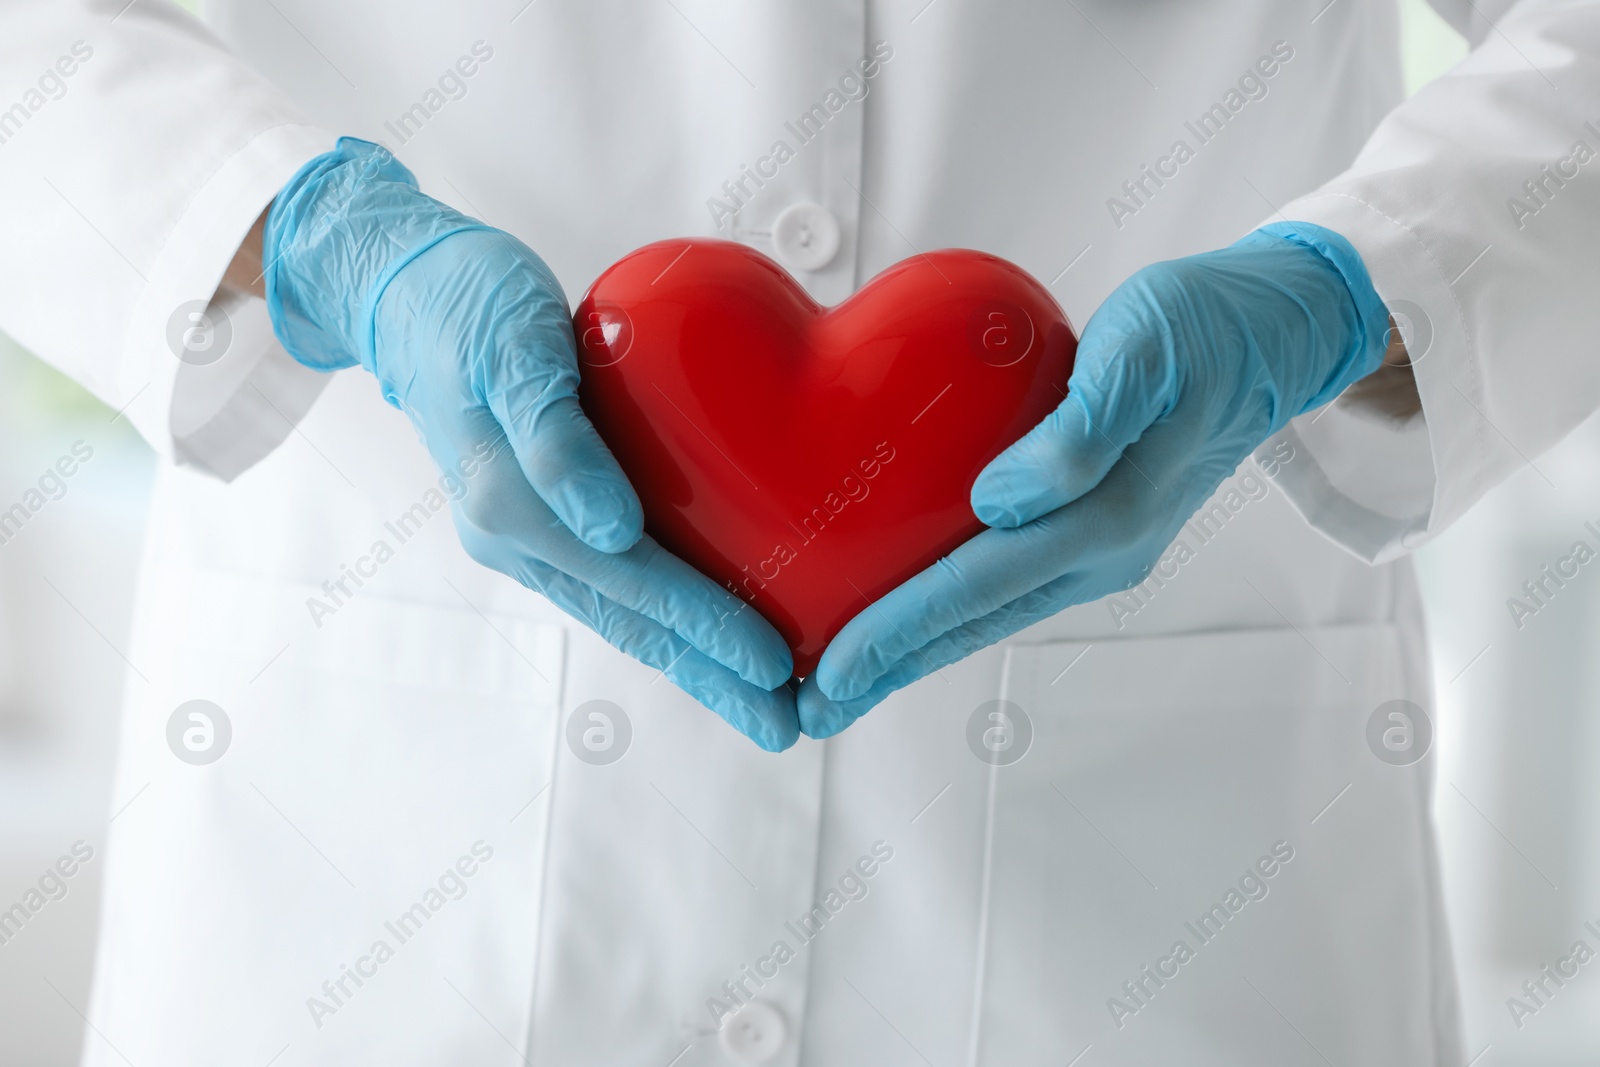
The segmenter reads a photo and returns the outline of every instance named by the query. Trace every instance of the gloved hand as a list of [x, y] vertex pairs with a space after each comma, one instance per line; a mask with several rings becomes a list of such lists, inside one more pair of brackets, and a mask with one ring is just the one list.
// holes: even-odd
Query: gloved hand
[[798, 737], [789, 648], [774, 628], [741, 601], [644, 536], [641, 504], [612, 456], [578, 406], [576, 353], [565, 296], [547, 266], [521, 242], [422, 194], [409, 171], [378, 145], [344, 137], [334, 150], [306, 164], [277, 197], [268, 216], [264, 249], [267, 300], [274, 330], [287, 351], [301, 363], [325, 371], [361, 364], [377, 378], [386, 399], [408, 415], [441, 470], [461, 477], [467, 491], [451, 508], [462, 543], [474, 558], [537, 590], [619, 648], [652, 666], [768, 750], [786, 749]]
[[1091, 601], [1140, 583], [1185, 523], [1252, 451], [1293, 417], [1325, 403], [1382, 364], [1389, 320], [1357, 251], [1339, 234], [1302, 222], [1266, 226], [1225, 249], [1145, 267], [1113, 292], [1084, 329], [1065, 400], [1050, 416], [986, 467], [972, 487], [972, 506], [989, 528], [855, 617], [834, 639], [798, 694], [802, 730], [815, 738], [835, 734], [898, 688], [1075, 604]]

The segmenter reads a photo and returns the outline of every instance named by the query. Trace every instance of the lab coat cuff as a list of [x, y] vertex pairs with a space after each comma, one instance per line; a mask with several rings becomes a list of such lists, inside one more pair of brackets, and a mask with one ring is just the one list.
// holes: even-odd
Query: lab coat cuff
[[1283, 217], [1311, 222], [1342, 234], [1360, 253], [1375, 288], [1399, 326], [1409, 352], [1422, 412], [1408, 418], [1395, 416], [1349, 392], [1329, 406], [1300, 416], [1256, 454], [1280, 459], [1276, 481], [1299, 512], [1317, 529], [1362, 559], [1375, 563], [1389, 561], [1420, 545], [1457, 518], [1481, 493], [1491, 457], [1470, 397], [1480, 393], [1461, 309], [1439, 261], [1415, 231], [1360, 199], [1342, 192], [1311, 194], [1284, 207]]
[[123, 412], [162, 457], [230, 481], [281, 444], [326, 384], [328, 376], [296, 363], [275, 340], [263, 300], [219, 290], [220, 280], [249, 229], [291, 176], [308, 160], [327, 151], [336, 137], [310, 125], [286, 123], [264, 129], [228, 158], [200, 188], [168, 236], [152, 266], [123, 342], [118, 393], [127, 399]]

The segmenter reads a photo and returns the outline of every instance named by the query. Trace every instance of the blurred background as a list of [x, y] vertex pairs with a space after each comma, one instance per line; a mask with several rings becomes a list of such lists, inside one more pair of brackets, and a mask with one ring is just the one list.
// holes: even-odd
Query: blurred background
[[[1490, 495], [1470, 516], [1418, 555], [1430, 615], [1437, 694], [1438, 780], [1435, 801], [1451, 925], [1459, 967], [1470, 1064], [1569, 1067], [1600, 1063], [1600, 960], [1586, 967], [1519, 1029], [1505, 1003], [1581, 938], [1600, 948], [1583, 923], [1600, 924], [1600, 729], [1593, 711], [1600, 705], [1600, 578], [1584, 570], [1519, 630], [1505, 604], [1541, 566], [1567, 554], [1588, 521], [1600, 522], [1600, 421], [1594, 421]], [[135, 573], [154, 458], [125, 421], [0, 334], [0, 510], [10, 506], [79, 440], [93, 447], [93, 459], [66, 483], [67, 490], [0, 546], [0, 909], [16, 902], [74, 841], [103, 842], [107, 821], [131, 798], [111, 796], [111, 772]], [[0, 1067], [66, 1067], [77, 1062], [91, 972], [101, 866], [94, 860], [67, 883], [70, 889], [0, 948]], [[1463, 57], [1466, 45], [1419, 0], [1402, 0], [1408, 84], [1413, 91]]]

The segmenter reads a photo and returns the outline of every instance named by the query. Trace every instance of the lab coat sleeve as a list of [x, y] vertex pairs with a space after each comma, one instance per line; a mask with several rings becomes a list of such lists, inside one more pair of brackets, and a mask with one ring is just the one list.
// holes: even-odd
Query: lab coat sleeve
[[275, 343], [261, 300], [224, 298], [205, 307], [251, 224], [300, 165], [331, 146], [334, 137], [310, 124], [282, 94], [223, 47], [201, 24], [166, 0], [0, 0], [0, 144], [0, 328], [128, 417], [160, 454], [229, 479], [281, 443], [327, 379], [298, 365]]
[[1600, 4], [1525, 0], [1481, 32], [1482, 42], [1463, 63], [1389, 114], [1346, 173], [1282, 209], [1282, 215], [1336, 229], [1358, 249], [1411, 351], [1420, 415], [1392, 417], [1374, 391], [1357, 389], [1328, 408], [1302, 416], [1256, 454], [1303, 515], [1336, 541], [1370, 562], [1391, 559], [1443, 530], [1495, 484], [1529, 465], [1600, 406], [1600, 361], [1592, 355], [1600, 320]]

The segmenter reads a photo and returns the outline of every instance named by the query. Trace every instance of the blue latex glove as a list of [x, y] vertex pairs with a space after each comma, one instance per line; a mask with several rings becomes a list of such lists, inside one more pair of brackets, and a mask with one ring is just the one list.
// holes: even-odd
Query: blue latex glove
[[547, 266], [521, 242], [420, 193], [412, 174], [380, 146], [345, 137], [333, 151], [307, 163], [276, 198], [267, 221], [264, 254], [267, 299], [274, 330], [287, 351], [303, 364], [327, 371], [361, 364], [378, 379], [386, 399], [408, 415], [440, 469], [460, 477], [466, 491], [452, 507], [460, 539], [472, 557], [541, 592], [620, 649], [653, 666], [765, 748], [781, 751], [798, 737], [789, 651], [781, 636], [755, 611], [644, 536], [641, 504], [612, 456], [578, 406], [576, 353], [565, 296]]
[[1069, 607], [1140, 583], [1183, 525], [1253, 450], [1298, 414], [1322, 405], [1380, 366], [1388, 339], [1388, 315], [1355, 248], [1335, 232], [1305, 223], [1282, 223], [1260, 229], [1228, 248], [1144, 268], [1112, 293], [1084, 329], [1066, 398], [1052, 414], [983, 470], [971, 490], [972, 506], [988, 529], [858, 615], [833, 640], [798, 696], [802, 729], [814, 738], [835, 734], [901, 686]]

